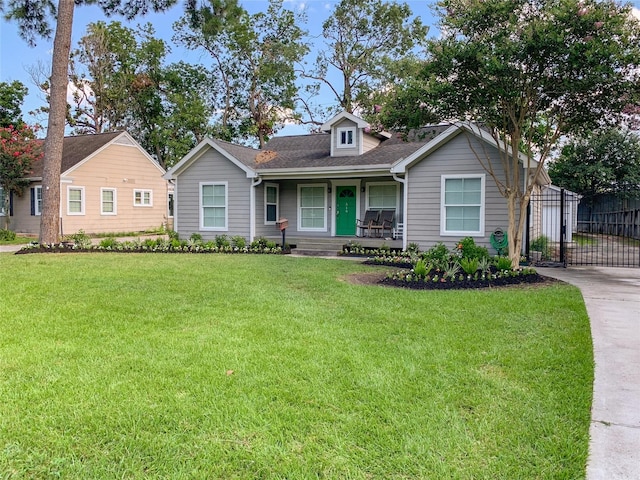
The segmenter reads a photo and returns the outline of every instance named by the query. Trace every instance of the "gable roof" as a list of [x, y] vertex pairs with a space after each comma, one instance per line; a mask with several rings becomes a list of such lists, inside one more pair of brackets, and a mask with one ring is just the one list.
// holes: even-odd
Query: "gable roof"
[[358, 128], [365, 128], [370, 126], [370, 124], [361, 118], [354, 115], [346, 111], [342, 111], [326, 122], [321, 126], [321, 131], [327, 132], [331, 130], [332, 126], [344, 119], [347, 119], [355, 123]]
[[[61, 175], [66, 174], [94, 156], [112, 143], [117, 143], [121, 140], [136, 147], [141, 150], [148, 159], [164, 174], [164, 170], [127, 132], [121, 131], [107, 133], [70, 136], [65, 137], [63, 141], [63, 149], [61, 167]], [[32, 172], [29, 178], [41, 178], [43, 174], [44, 159], [40, 159], [32, 164]]]
[[210, 149], [214, 149], [227, 159], [246, 173], [247, 178], [252, 178], [257, 176], [256, 172], [249, 166], [255, 161], [258, 150], [251, 148], [216, 139], [207, 138], [203, 140], [175, 165], [167, 171], [163, 178], [169, 180], [178, 176], [194, 162]]
[[208, 148], [213, 148], [246, 172], [248, 177], [273, 174], [284, 175], [294, 175], [300, 173], [358, 170], [389, 170], [394, 163], [419, 149], [433, 138], [445, 131], [448, 125], [441, 125], [425, 129], [418, 135], [413, 136], [412, 141], [404, 141], [400, 136], [393, 136], [381, 142], [379, 146], [360, 155], [344, 156], [336, 157], [331, 155], [331, 135], [323, 133], [289, 136], [274, 137], [268, 141], [263, 150], [239, 145], [216, 139], [205, 139], [177, 164], [166, 173], [165, 178], [170, 179], [180, 175], [189, 165], [204, 154]]
[[[484, 129], [466, 122], [459, 122], [449, 126], [442, 134], [437, 136], [407, 157], [399, 160], [392, 167], [390, 172], [396, 174], [403, 173], [414, 164], [418, 162], [454, 138], [461, 133], [465, 132], [472, 135], [491, 146], [500, 150], [505, 151], [505, 147], [502, 143], [498, 143], [489, 132]], [[539, 179], [540, 184], [550, 184], [551, 180], [544, 168]], [[526, 168], [530, 160], [526, 154], [518, 151], [518, 156], [521, 163]], [[531, 163], [528, 168], [536, 168], [538, 163], [535, 159], [531, 159]], [[506, 151], [511, 151], [511, 147], [507, 147]]]

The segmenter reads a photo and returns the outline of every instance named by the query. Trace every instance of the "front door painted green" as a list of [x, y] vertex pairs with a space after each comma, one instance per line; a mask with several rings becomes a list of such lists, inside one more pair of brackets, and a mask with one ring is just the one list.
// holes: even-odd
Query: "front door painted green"
[[336, 189], [336, 235], [341, 236], [354, 236], [356, 232], [356, 186], [338, 186]]

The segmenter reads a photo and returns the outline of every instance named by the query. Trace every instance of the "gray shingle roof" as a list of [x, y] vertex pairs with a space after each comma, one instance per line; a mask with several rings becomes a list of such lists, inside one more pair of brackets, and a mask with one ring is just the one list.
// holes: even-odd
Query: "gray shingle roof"
[[[63, 147], [63, 152], [61, 169], [61, 173], [65, 172], [123, 133], [121, 131], [112, 133], [70, 136], [64, 138]], [[43, 171], [43, 159], [33, 163], [32, 173], [29, 175], [35, 177], [42, 177]]]
[[216, 144], [247, 166], [258, 171], [267, 171], [271, 169], [302, 169], [330, 167], [390, 166], [397, 161], [413, 153], [429, 141], [447, 129], [450, 125], [440, 125], [424, 129], [421, 133], [411, 135], [411, 141], [406, 141], [395, 135], [384, 141], [377, 147], [361, 155], [336, 157], [331, 157], [331, 135], [326, 133], [291, 136], [275, 137], [268, 141], [263, 151], [218, 140], [213, 140]]

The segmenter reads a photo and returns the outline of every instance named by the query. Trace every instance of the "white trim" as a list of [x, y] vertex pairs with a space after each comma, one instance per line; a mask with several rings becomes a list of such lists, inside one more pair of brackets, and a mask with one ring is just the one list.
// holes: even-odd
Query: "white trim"
[[[199, 229], [202, 231], [228, 231], [228, 197], [229, 195], [228, 182], [224, 181], [220, 182], [200, 182], [198, 191], [199, 203]], [[221, 185], [225, 187], [225, 202], [224, 206], [225, 212], [225, 219], [223, 227], [210, 227], [204, 226], [204, 214], [203, 208], [205, 208], [202, 201], [202, 190], [204, 186], [221, 186]], [[206, 206], [209, 207], [214, 207], [219, 208], [223, 206], [217, 205], [215, 206]]]
[[[218, 152], [232, 163], [245, 172], [247, 178], [256, 178], [258, 175], [256, 171], [244, 164], [219, 145], [213, 139], [205, 138], [184, 157], [166, 173], [163, 177], [168, 180], [174, 179], [179, 176], [182, 172], [194, 162], [204, 155], [209, 149], [213, 149]], [[260, 152], [255, 149], [256, 155]]]
[[[67, 185], [67, 216], [80, 216], [85, 215], [85, 187], [81, 186]], [[70, 207], [70, 190], [79, 190], [81, 193], [81, 212], [71, 212]]]
[[[347, 127], [336, 127], [336, 149], [352, 149], [357, 147], [357, 130], [356, 126], [351, 126]], [[346, 143], [342, 143], [342, 137], [343, 133], [345, 135], [345, 139]], [[351, 143], [348, 143], [349, 137], [349, 132], [351, 132]]]
[[[326, 183], [313, 183], [309, 184], [297, 184], [297, 231], [306, 232], [327, 232], [327, 218], [328, 204], [327, 199], [328, 189]], [[301, 189], [306, 187], [319, 188], [323, 188], [324, 192], [324, 204], [323, 209], [324, 213], [323, 220], [323, 227], [317, 228], [308, 228], [302, 227]]]
[[256, 236], [256, 188], [263, 182], [262, 178], [258, 176], [253, 178], [250, 183], [249, 189], [250, 207], [250, 226], [249, 243], [253, 242]]
[[393, 178], [402, 185], [402, 227], [403, 225], [402, 234], [403, 250], [407, 250], [408, 243], [407, 238], [407, 230], [408, 224], [407, 220], [408, 216], [408, 188], [407, 188], [409, 176], [408, 170], [405, 174], [404, 178], [400, 178], [394, 173]]
[[174, 192], [174, 209], [173, 230], [174, 232], [178, 232], [178, 224], [179, 220], [178, 209], [178, 194], [179, 188], [177, 180], [176, 182], [175, 180], [173, 194]]
[[333, 237], [337, 236], [336, 214], [337, 210], [336, 199], [338, 186], [351, 186], [355, 188], [356, 194], [356, 220], [358, 217], [358, 212], [360, 212], [361, 198], [361, 179], [350, 179], [346, 180], [331, 180], [332, 193], [330, 196], [330, 204], [329, 211], [334, 212], [331, 216], [331, 236]]
[[[113, 216], [117, 215], [117, 189], [113, 187], [100, 187], [100, 214], [106, 216]], [[113, 192], [113, 212], [104, 212], [104, 200], [103, 193], [107, 191]]]
[[[175, 218], [175, 201], [176, 197], [175, 194], [175, 190], [173, 191], [167, 192], [167, 218]], [[171, 200], [169, 199], [173, 199], [173, 208], [169, 208], [171, 207]], [[173, 214], [171, 213], [172, 211], [173, 209]]]
[[[467, 236], [478, 237], [484, 237], [485, 233], [485, 174], [455, 174], [450, 175], [441, 175], [441, 188], [440, 211], [440, 236], [454, 236], [463, 237]], [[445, 194], [445, 188], [446, 180], [453, 179], [474, 179], [477, 178], [481, 179], [480, 192], [479, 229], [478, 231], [450, 231], [446, 230], [446, 217]]]
[[294, 168], [264, 169], [256, 171], [263, 177], [274, 180], [278, 180], [283, 178], [294, 179], [308, 179], [319, 178], [325, 180], [330, 176], [338, 178], [352, 178], [360, 176], [372, 177], [379, 176], [384, 176], [388, 177], [390, 174], [389, 165], [356, 165], [352, 166], [311, 167]]
[[[4, 199], [5, 191], [4, 193], [4, 188], [0, 186], [0, 192], [3, 194], [0, 194], [0, 217], [2, 217], [6, 216], [6, 213], [4, 209], [5, 205]], [[1, 227], [4, 228], [4, 225]]]
[[361, 118], [354, 115], [346, 111], [342, 111], [326, 122], [320, 127], [321, 131], [330, 132], [334, 125], [344, 119], [347, 119], [355, 123], [357, 128], [362, 129], [370, 126], [370, 124]]
[[[133, 189], [133, 207], [153, 207], [153, 189]], [[140, 198], [141, 202], [136, 204], [136, 193], [141, 193]], [[145, 204], [145, 193], [149, 193], [149, 202]]]
[[[457, 122], [442, 133], [428, 142], [419, 149], [408, 156], [398, 160], [391, 165], [391, 173], [403, 173], [415, 163], [426, 157], [462, 132], [466, 132], [472, 135], [497, 149], [510, 154], [511, 150], [511, 146], [507, 146], [502, 142], [497, 142], [488, 131], [468, 122]], [[528, 165], [530, 160], [526, 154], [518, 152], [519, 160], [524, 169], [537, 167], [539, 161], [531, 159], [532, 164]], [[551, 183], [550, 178], [544, 169], [543, 169], [539, 180], [547, 184]]]
[[[365, 210], [369, 210], [371, 208], [369, 204], [369, 190], [371, 186], [380, 186], [391, 185], [395, 186], [396, 190], [396, 195], [395, 206], [396, 214], [398, 214], [398, 208], [400, 204], [400, 191], [398, 182], [394, 181], [386, 181], [382, 182], [366, 182], [365, 203]], [[377, 209], [389, 209], [386, 207], [374, 207]]]
[[[273, 183], [264, 183], [264, 225], [275, 225], [277, 221], [280, 217], [279, 216], [280, 197], [279, 190], [279, 184]], [[275, 220], [271, 221], [268, 221], [267, 216], [267, 205], [273, 205], [273, 203], [268, 204], [267, 197], [267, 192], [268, 188], [276, 188], [276, 200], [275, 204], [276, 208]]]
[[38, 205], [38, 190], [40, 193], [40, 203], [42, 203], [42, 185], [37, 185], [33, 187], [34, 193], [34, 216], [41, 216], [42, 212], [42, 204]]

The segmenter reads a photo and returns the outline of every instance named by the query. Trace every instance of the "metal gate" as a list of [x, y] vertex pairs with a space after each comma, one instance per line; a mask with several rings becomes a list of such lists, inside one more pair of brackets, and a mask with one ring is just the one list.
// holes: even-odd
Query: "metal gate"
[[584, 197], [557, 187], [546, 187], [542, 192], [532, 197], [529, 207], [527, 234], [525, 245], [526, 255], [530, 262], [540, 265], [587, 265], [629, 267], [640, 267], [640, 195], [624, 194], [612, 194]]

